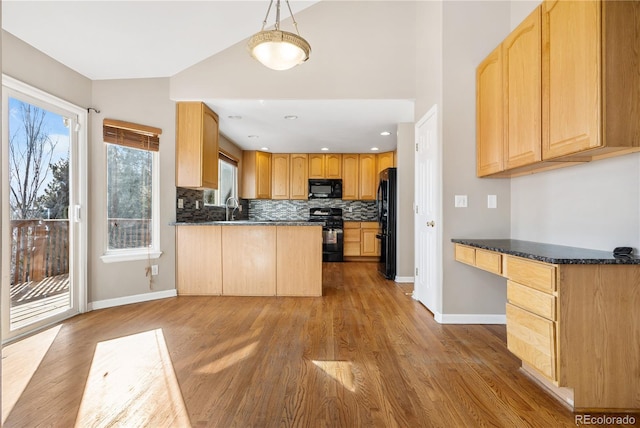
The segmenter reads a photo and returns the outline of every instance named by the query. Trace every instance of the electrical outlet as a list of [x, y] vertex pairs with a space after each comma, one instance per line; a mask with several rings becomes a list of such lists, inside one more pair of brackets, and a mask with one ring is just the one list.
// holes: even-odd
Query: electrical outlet
[[156, 276], [154, 275], [158, 275], [158, 265], [152, 265], [151, 268], [151, 275]]
[[353, 212], [353, 207], [349, 206], [351, 207], [348, 207], [348, 212], [351, 213]]
[[238, 206], [238, 211], [241, 212], [242, 212], [243, 206], [241, 205]]
[[177, 201], [177, 205], [178, 209], [183, 209], [184, 207], [184, 199], [180, 198]]
[[487, 200], [487, 204], [488, 208], [493, 209], [497, 208], [497, 195], [488, 195]]
[[196, 201], [196, 209], [200, 209], [200, 201]]

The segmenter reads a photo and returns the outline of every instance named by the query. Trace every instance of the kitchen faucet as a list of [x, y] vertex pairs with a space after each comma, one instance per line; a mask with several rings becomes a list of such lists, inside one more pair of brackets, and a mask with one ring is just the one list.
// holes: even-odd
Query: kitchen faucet
[[[235, 220], [234, 214], [237, 208], [238, 209], [239, 207], [239, 203], [238, 199], [232, 196], [227, 199], [225, 203], [225, 207], [226, 221], [231, 221]], [[234, 208], [229, 216], [229, 208]], [[232, 203], [231, 207], [229, 205], [229, 201], [233, 202]]]

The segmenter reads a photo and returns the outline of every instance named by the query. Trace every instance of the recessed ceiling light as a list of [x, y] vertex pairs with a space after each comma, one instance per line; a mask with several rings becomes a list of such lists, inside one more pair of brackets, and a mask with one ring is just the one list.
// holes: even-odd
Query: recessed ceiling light
[[387, 131], [384, 131], [379, 134], [382, 136], [387, 136], [391, 135], [391, 133]]
[[298, 119], [298, 116], [296, 115], [288, 115], [284, 116], [284, 119], [289, 120], [294, 120]]
[[268, 147], [262, 147], [261, 150], [266, 151], [270, 150], [269, 149]]
[[242, 119], [242, 116], [238, 115], [229, 115], [228, 118], [234, 120], [238, 120]]
[[377, 151], [380, 149], [377, 147], [373, 147], [369, 150], [373, 151]]
[[254, 139], [258, 139], [260, 137], [257, 135], [248, 135], [248, 138]]
[[320, 149], [322, 150], [320, 151], [327, 151], [330, 149], [326, 147], [324, 147]]

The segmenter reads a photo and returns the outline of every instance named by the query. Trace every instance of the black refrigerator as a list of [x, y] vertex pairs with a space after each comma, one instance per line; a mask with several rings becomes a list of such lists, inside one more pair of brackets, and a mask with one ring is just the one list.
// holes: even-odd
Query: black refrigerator
[[397, 168], [388, 168], [380, 172], [376, 203], [378, 214], [378, 218], [380, 233], [376, 236], [380, 241], [381, 253], [378, 265], [378, 270], [388, 279], [395, 279], [396, 271], [396, 247], [397, 201]]

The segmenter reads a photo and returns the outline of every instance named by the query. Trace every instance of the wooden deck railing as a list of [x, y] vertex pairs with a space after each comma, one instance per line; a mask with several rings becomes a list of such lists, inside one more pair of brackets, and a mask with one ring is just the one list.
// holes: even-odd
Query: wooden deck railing
[[12, 269], [11, 276], [11, 284], [18, 284], [30, 281], [40, 281], [46, 277], [67, 274], [69, 270], [69, 219], [60, 220], [30, 219], [28, 220], [15, 220], [11, 221], [13, 244], [11, 250]]

